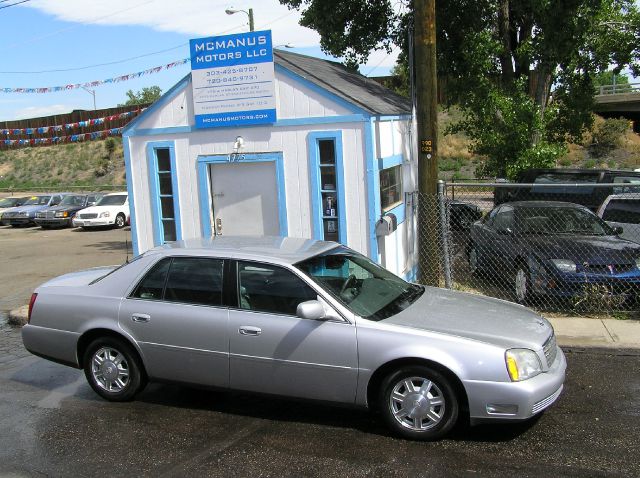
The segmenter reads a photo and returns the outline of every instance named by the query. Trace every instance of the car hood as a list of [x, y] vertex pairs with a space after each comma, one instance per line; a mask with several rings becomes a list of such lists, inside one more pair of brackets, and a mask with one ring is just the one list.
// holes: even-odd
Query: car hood
[[110, 211], [108, 212], [117, 211], [127, 208], [127, 205], [108, 205], [104, 206], [92, 206], [82, 209], [82, 213], [94, 213], [100, 214], [101, 212]]
[[640, 244], [629, 241], [616, 236], [602, 236], [554, 235], [552, 236], [529, 236], [520, 238], [521, 245], [542, 259], [569, 259], [578, 264], [586, 262], [595, 265], [620, 264], [633, 263], [636, 258], [640, 257]]
[[385, 323], [415, 328], [458, 336], [493, 344], [506, 348], [521, 347], [539, 350], [554, 330], [549, 322], [536, 313], [520, 305], [497, 299], [466, 293], [437, 288], [427, 287], [422, 296], [407, 309], [383, 321]]
[[68, 205], [57, 205], [59, 206], [55, 206], [48, 208], [47, 207], [47, 211], [59, 212], [60, 211], [66, 211], [70, 212], [73, 211], [77, 211], [84, 208], [83, 206], [79, 206], [75, 205], [76, 206]]
[[39, 288], [46, 287], [71, 286], [81, 286], [86, 285], [99, 278], [104, 276], [118, 267], [114, 265], [115, 266], [106, 266], [98, 267], [66, 274], [56, 277], [42, 284]]
[[45, 209], [49, 206], [46, 205], [24, 205], [5, 210], [4, 212], [27, 212], [29, 213], [40, 210]]

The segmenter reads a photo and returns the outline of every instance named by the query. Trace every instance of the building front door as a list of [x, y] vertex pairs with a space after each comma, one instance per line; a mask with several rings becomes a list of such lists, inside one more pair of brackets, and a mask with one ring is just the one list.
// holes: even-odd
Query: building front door
[[272, 160], [262, 162], [241, 162], [212, 164], [210, 169], [213, 211], [213, 221], [212, 230], [215, 235], [280, 235], [281, 230], [279, 220], [278, 187], [276, 177], [276, 164]]

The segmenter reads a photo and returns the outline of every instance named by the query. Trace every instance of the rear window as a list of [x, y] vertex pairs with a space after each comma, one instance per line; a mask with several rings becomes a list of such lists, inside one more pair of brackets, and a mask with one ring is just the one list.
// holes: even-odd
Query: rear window
[[631, 224], [640, 224], [640, 198], [636, 199], [612, 199], [607, 205], [602, 218], [607, 221]]
[[594, 174], [559, 172], [541, 174], [534, 179], [534, 184], [559, 184], [559, 187], [532, 187], [532, 192], [550, 194], [593, 194], [593, 188], [587, 187], [581, 187], [561, 186], [560, 184], [566, 183], [571, 184], [598, 184], [599, 176], [598, 172]]

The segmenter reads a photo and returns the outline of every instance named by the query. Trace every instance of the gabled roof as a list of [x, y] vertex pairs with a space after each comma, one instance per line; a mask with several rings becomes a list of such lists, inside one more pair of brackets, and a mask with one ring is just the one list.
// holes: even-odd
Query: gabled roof
[[340, 63], [299, 54], [274, 49], [274, 59], [275, 63], [368, 112], [373, 115], [400, 115], [411, 114], [411, 104], [409, 100], [384, 87], [375, 81], [347, 68]]

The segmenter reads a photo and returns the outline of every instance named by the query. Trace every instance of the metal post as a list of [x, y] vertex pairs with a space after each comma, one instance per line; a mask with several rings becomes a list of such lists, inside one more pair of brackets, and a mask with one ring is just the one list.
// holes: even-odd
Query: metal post
[[449, 247], [448, 237], [449, 239], [449, 231], [446, 211], [445, 182], [439, 179], [437, 186], [438, 190], [438, 203], [440, 222], [440, 228], [443, 262], [445, 286], [448, 290], [452, 288], [451, 266], [450, 260]]
[[418, 226], [420, 250], [419, 265], [419, 281], [424, 284], [438, 286], [440, 276], [437, 226], [438, 222], [438, 213], [436, 208], [438, 167], [437, 160], [437, 142], [438, 132], [437, 109], [436, 36], [435, 0], [414, 0], [414, 62], [416, 89], [416, 106], [418, 146], [418, 187], [420, 194], [420, 212]]
[[251, 32], [255, 31], [254, 30], [254, 18], [253, 9], [251, 8], [248, 9], [249, 23], [249, 27]]

